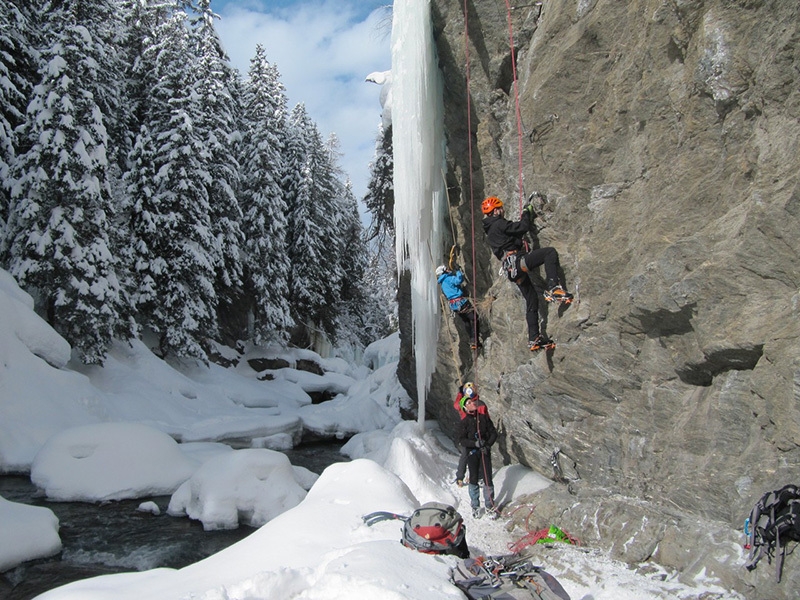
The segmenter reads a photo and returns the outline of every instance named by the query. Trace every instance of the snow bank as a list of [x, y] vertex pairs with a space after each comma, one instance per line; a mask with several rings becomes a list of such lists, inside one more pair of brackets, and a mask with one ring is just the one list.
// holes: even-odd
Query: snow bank
[[233, 529], [242, 524], [260, 527], [278, 515], [297, 505], [305, 496], [314, 479], [299, 471], [299, 482], [289, 460], [284, 454], [266, 449], [250, 449], [233, 451], [208, 460], [186, 481], [178, 488], [171, 498], [167, 511], [171, 516], [186, 516], [202, 522], [205, 530]]
[[9, 501], [0, 496], [0, 541], [0, 572], [5, 571], [32, 557], [46, 557], [59, 553], [61, 549], [61, 541], [58, 534], [59, 520], [49, 508], [30, 506]]
[[136, 423], [104, 423], [71, 428], [53, 436], [35, 457], [31, 472], [31, 481], [44, 491], [48, 499], [62, 501], [96, 501], [117, 500], [154, 495], [170, 494], [194, 472], [197, 464], [185, 455], [174, 440], [160, 431]]

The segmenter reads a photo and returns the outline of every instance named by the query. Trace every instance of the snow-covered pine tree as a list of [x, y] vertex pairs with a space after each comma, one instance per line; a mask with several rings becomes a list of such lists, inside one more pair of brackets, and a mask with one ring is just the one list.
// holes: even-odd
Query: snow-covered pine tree
[[[309, 117], [303, 104], [299, 104], [292, 111], [290, 118], [290, 148], [289, 159], [296, 160], [299, 168], [296, 193], [288, 198], [290, 215], [290, 235], [288, 241], [288, 256], [291, 266], [289, 285], [294, 321], [305, 325], [314, 334], [325, 333], [331, 341], [335, 341], [335, 324], [330, 307], [337, 305], [340, 282], [343, 275], [338, 260], [334, 258], [340, 247], [339, 214], [336, 201], [340, 193], [340, 184], [336, 178], [329, 148], [324, 144], [316, 125]], [[296, 155], [292, 150], [295, 146], [305, 151], [305, 155]]]
[[364, 291], [369, 297], [366, 308], [371, 313], [367, 316], [368, 322], [376, 323], [377, 330], [386, 335], [399, 327], [397, 307], [397, 285], [398, 279], [394, 247], [394, 226], [393, 221], [394, 199], [393, 176], [393, 157], [391, 127], [385, 129], [381, 127], [377, 138], [375, 156], [370, 166], [370, 178], [364, 202], [372, 217], [367, 236], [370, 259], [370, 264], [365, 274]]
[[284, 173], [282, 153], [286, 135], [287, 101], [277, 68], [268, 62], [263, 46], [258, 45], [250, 66], [243, 102], [243, 146], [241, 202], [243, 214], [242, 228], [246, 238], [246, 287], [251, 304], [253, 326], [251, 335], [254, 342], [259, 344], [271, 341], [285, 342], [293, 323], [289, 303], [289, 264], [286, 259], [287, 207], [281, 185]]
[[286, 135], [283, 156], [283, 174], [281, 185], [286, 206], [286, 216], [287, 224], [284, 254], [288, 267], [288, 282], [290, 305], [290, 315], [296, 327], [292, 335], [292, 342], [298, 344], [306, 344], [308, 335], [305, 310], [300, 310], [305, 306], [305, 302], [297, 303], [296, 288], [302, 286], [302, 282], [296, 270], [295, 261], [308, 260], [303, 254], [295, 255], [296, 224], [300, 220], [306, 218], [307, 210], [305, 206], [308, 202], [309, 193], [305, 184], [308, 158], [308, 140], [303, 129], [311, 123], [304, 106], [301, 102], [292, 109], [287, 119]]
[[[124, 14], [118, 0], [76, 0], [71, 3], [77, 23], [86, 27], [92, 37], [94, 49], [94, 57], [98, 62], [95, 81], [87, 82], [86, 90], [93, 94], [96, 103], [104, 115], [109, 138], [107, 153], [110, 166], [113, 170], [113, 178], [121, 177], [125, 159], [129, 149], [130, 137], [127, 131], [130, 123], [129, 110], [124, 83], [127, 56], [120, 49], [123, 45], [125, 37]], [[61, 0], [50, 0], [45, 3], [44, 12], [49, 13], [64, 4]]]
[[154, 85], [142, 108], [142, 124], [130, 159], [134, 167], [127, 175], [131, 206], [133, 262], [140, 282], [135, 295], [139, 323], [158, 333], [161, 353], [206, 359], [205, 343], [217, 335], [217, 297], [215, 288], [218, 248], [211, 222], [208, 187], [211, 154], [205, 146], [207, 140], [198, 137], [195, 128], [200, 119], [201, 108], [196, 95], [196, 76], [198, 62], [191, 46], [186, 13], [175, 3], [171, 16], [162, 22], [156, 22], [151, 35], [145, 37], [142, 57], [137, 64], [137, 72], [151, 71]]
[[368, 236], [370, 240], [377, 240], [378, 244], [382, 246], [388, 241], [393, 240], [394, 234], [393, 214], [394, 208], [393, 161], [392, 136], [391, 127], [385, 129], [381, 127], [376, 143], [375, 156], [370, 165], [370, 177], [367, 192], [364, 198], [364, 202], [372, 217]]
[[325, 250], [327, 258], [326, 279], [327, 289], [327, 302], [320, 306], [318, 320], [329, 339], [334, 342], [338, 341], [339, 327], [338, 316], [349, 308], [343, 302], [342, 293], [346, 285], [344, 280], [347, 274], [347, 269], [352, 267], [352, 263], [362, 258], [356, 254], [351, 256], [348, 251], [358, 252], [358, 248], [348, 248], [347, 243], [351, 226], [359, 226], [353, 222], [353, 205], [349, 202], [348, 194], [353, 197], [344, 180], [345, 176], [340, 166], [340, 145], [336, 134], [332, 133], [324, 145], [317, 161], [315, 181], [318, 192], [319, 203], [323, 214], [327, 215], [318, 229], [318, 236]]
[[46, 39], [50, 42], [41, 52], [41, 81], [35, 88], [20, 135], [27, 150], [19, 155], [13, 170], [14, 183], [7, 231], [9, 269], [23, 287], [31, 291], [51, 323], [79, 352], [84, 363], [102, 363], [113, 335], [127, 335], [126, 306], [116, 273], [117, 263], [110, 241], [109, 220], [113, 214], [107, 159], [108, 137], [103, 112], [95, 100], [96, 83], [104, 63], [104, 46], [81, 21], [77, 3], [65, 3], [46, 14]]
[[367, 313], [364, 317], [365, 321], [372, 326], [378, 334], [375, 339], [380, 339], [399, 329], [399, 319], [397, 298], [398, 288], [398, 278], [396, 264], [396, 257], [393, 243], [378, 246], [371, 240], [372, 248], [369, 255], [370, 261], [365, 271], [363, 282], [364, 292], [368, 297], [365, 307]]
[[25, 5], [11, 0], [0, 0], [0, 83], [0, 162], [0, 248], [1, 248], [8, 216], [11, 183], [10, 170], [15, 159], [17, 147], [15, 130], [24, 122], [25, 109], [33, 86], [36, 71], [31, 23]]
[[341, 304], [336, 317], [337, 329], [337, 338], [340, 343], [347, 342], [354, 346], [362, 348], [387, 334], [386, 320], [380, 317], [381, 308], [375, 295], [371, 294], [366, 276], [371, 262], [356, 199], [352, 191], [351, 183], [347, 180], [342, 201], [342, 228], [341, 237], [343, 245], [341, 265], [344, 273], [340, 290]]
[[145, 47], [149, 45], [156, 27], [170, 18], [176, 8], [175, 0], [120, 0], [119, 5], [124, 21], [123, 31], [125, 35], [121, 50], [125, 55], [126, 72], [124, 79], [126, 101], [130, 121], [127, 125], [127, 134], [130, 139], [128, 146], [132, 146], [134, 140], [145, 117], [145, 110], [149, 94], [156, 84], [156, 74], [143, 66]]
[[210, 0], [199, 0], [197, 9], [200, 16], [192, 20], [193, 41], [198, 65], [195, 88], [200, 105], [199, 119], [195, 126], [196, 135], [205, 140], [205, 148], [208, 153], [208, 179], [207, 183], [212, 231], [217, 243], [215, 263], [218, 304], [218, 321], [222, 323], [242, 297], [242, 255], [244, 239], [240, 226], [242, 215], [238, 199], [240, 167], [237, 158], [241, 136], [238, 125], [239, 107], [233, 95], [238, 74], [231, 66], [214, 26], [214, 20], [220, 18], [211, 11]]

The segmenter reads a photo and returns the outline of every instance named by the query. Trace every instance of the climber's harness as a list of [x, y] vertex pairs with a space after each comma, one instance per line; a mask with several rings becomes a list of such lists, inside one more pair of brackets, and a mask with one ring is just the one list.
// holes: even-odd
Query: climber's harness
[[516, 250], [506, 252], [501, 260], [502, 268], [501, 266], [500, 274], [505, 273], [509, 280], [515, 283], [519, 283], [522, 279], [520, 272], [520, 268], [519, 264], [521, 259], [518, 255], [520, 253]]
[[448, 300], [450, 309], [454, 312], [459, 312], [463, 310], [469, 303], [467, 298], [463, 296], [455, 298]]

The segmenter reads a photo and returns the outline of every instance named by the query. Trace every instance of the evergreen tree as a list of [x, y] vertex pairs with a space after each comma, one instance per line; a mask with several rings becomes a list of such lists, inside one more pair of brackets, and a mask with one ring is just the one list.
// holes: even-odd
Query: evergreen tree
[[[92, 38], [94, 50], [92, 59], [97, 61], [95, 76], [95, 80], [85, 82], [87, 92], [91, 92], [104, 117], [109, 138], [109, 144], [107, 150], [109, 164], [114, 177], [121, 177], [123, 165], [128, 151], [129, 104], [125, 99], [126, 91], [123, 82], [126, 69], [127, 55], [119, 50], [124, 45], [124, 13], [118, 0], [73, 0], [68, 3], [75, 16], [76, 23], [86, 28]], [[57, 9], [65, 3], [61, 0], [49, 0], [45, 5], [45, 14]]]
[[176, 9], [175, 0], [120, 0], [120, 10], [124, 19], [122, 50], [125, 54], [126, 72], [124, 78], [125, 95], [128, 108], [127, 136], [130, 140], [127, 146], [132, 147], [134, 139], [145, 119], [146, 108], [150, 91], [155, 87], [157, 80], [155, 73], [145, 67], [145, 49], [150, 43], [157, 27], [169, 19]]
[[348, 342], [352, 345], [364, 347], [387, 334], [388, 321], [381, 316], [382, 309], [377, 295], [370, 293], [370, 283], [367, 278], [371, 260], [356, 202], [349, 180], [345, 186], [343, 201], [343, 220], [341, 237], [343, 246], [341, 263], [343, 274], [340, 291], [341, 305], [337, 318], [337, 339], [341, 342]]
[[289, 330], [293, 324], [289, 303], [289, 264], [286, 259], [287, 207], [281, 186], [284, 172], [282, 153], [286, 134], [286, 113], [287, 101], [277, 68], [268, 62], [263, 46], [258, 45], [250, 67], [244, 98], [243, 178], [241, 196], [244, 217], [242, 223], [246, 241], [246, 258], [247, 288], [252, 302], [253, 324], [252, 336], [255, 343], [287, 340]]
[[287, 241], [288, 255], [292, 268], [290, 272], [289, 287], [294, 320], [303, 323], [314, 332], [320, 329], [335, 342], [335, 324], [331, 307], [335, 307], [339, 299], [338, 293], [342, 275], [339, 263], [334, 257], [339, 249], [339, 210], [336, 201], [340, 194], [329, 148], [323, 143], [315, 123], [309, 117], [303, 104], [293, 108], [290, 118], [289, 145], [288, 157], [290, 161], [285, 181], [290, 183], [288, 200], [290, 215], [289, 237]]
[[15, 159], [17, 146], [16, 129], [24, 122], [25, 110], [33, 85], [33, 78], [36, 70], [34, 61], [31, 23], [24, 6], [10, 0], [0, 0], [0, 83], [0, 151], [0, 241], [4, 236], [10, 201], [11, 175], [10, 171]]
[[126, 308], [116, 271], [117, 265], [109, 235], [109, 220], [114, 214], [108, 170], [108, 135], [102, 110], [95, 100], [99, 70], [103, 66], [105, 47], [80, 20], [82, 3], [66, 3], [47, 13], [47, 38], [52, 42], [42, 51], [41, 81], [35, 90], [21, 134], [27, 149], [16, 161], [7, 234], [10, 271], [22, 286], [30, 290], [46, 310], [49, 322], [78, 350], [84, 362], [101, 363], [114, 334], [126, 335]]
[[379, 245], [383, 245], [387, 239], [393, 238], [394, 234], [393, 214], [394, 208], [393, 165], [393, 155], [391, 127], [381, 130], [378, 136], [374, 160], [370, 165], [370, 177], [367, 193], [364, 198], [364, 202], [372, 217], [369, 234], [369, 239], [376, 239]]
[[215, 288], [219, 244], [214, 235], [209, 202], [210, 175], [208, 165], [212, 153], [206, 148], [207, 139], [198, 137], [196, 127], [201, 118], [201, 107], [196, 94], [198, 62], [192, 51], [186, 13], [176, 5], [170, 18], [156, 24], [151, 36], [145, 37], [142, 57], [137, 66], [138, 70], [150, 70], [155, 83], [142, 110], [142, 124], [130, 158], [134, 168], [127, 175], [131, 206], [133, 260], [139, 282], [135, 298], [140, 322], [160, 335], [160, 349], [162, 353], [206, 359], [204, 343], [217, 335], [217, 296]]
[[364, 289], [367, 296], [365, 320], [372, 325], [380, 338], [398, 329], [397, 297], [397, 270], [395, 261], [393, 212], [394, 208], [392, 126], [385, 129], [381, 128], [377, 140], [374, 160], [370, 165], [370, 178], [364, 202], [372, 217], [367, 236], [370, 260], [369, 266], [365, 272]]
[[204, 147], [208, 155], [206, 159], [207, 170], [205, 183], [209, 200], [211, 227], [217, 246], [215, 250], [216, 288], [219, 302], [218, 313], [229, 314], [242, 292], [242, 266], [241, 257], [244, 241], [240, 225], [242, 215], [238, 200], [240, 167], [237, 160], [240, 136], [237, 126], [238, 108], [232, 92], [232, 85], [239, 76], [230, 65], [214, 26], [214, 19], [219, 18], [211, 11], [210, 0], [199, 0], [198, 8], [200, 15], [194, 21], [192, 29], [198, 66], [195, 87], [199, 101], [199, 117], [195, 126], [195, 134], [204, 141]]
[[[350, 189], [343, 181], [344, 175], [339, 164], [340, 157], [338, 137], [332, 133], [324, 145], [312, 147], [311, 156], [318, 155], [315, 162], [314, 182], [316, 193], [315, 197], [323, 217], [316, 230], [317, 238], [326, 258], [325, 281], [327, 288], [327, 301], [320, 306], [315, 318], [331, 341], [338, 341], [339, 328], [338, 317], [347, 308], [343, 301], [342, 292], [345, 285], [346, 270], [360, 257], [348, 254], [347, 242], [352, 219], [355, 200]], [[321, 151], [315, 152], [318, 147]]]
[[397, 299], [398, 287], [398, 279], [394, 246], [393, 242], [375, 248], [369, 255], [369, 263], [365, 271], [363, 281], [363, 290], [367, 298], [363, 315], [365, 329], [374, 331], [373, 340], [385, 337], [399, 328], [399, 320]]

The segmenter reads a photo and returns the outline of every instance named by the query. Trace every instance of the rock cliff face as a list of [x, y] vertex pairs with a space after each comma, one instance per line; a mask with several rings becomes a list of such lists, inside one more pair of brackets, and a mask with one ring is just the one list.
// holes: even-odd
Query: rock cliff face
[[[761, 493], [800, 480], [800, 117], [800, 4], [781, 0], [551, 0], [543, 3], [517, 0], [510, 13], [515, 48], [513, 64], [506, 4], [495, 0], [467, 0], [466, 26], [462, 0], [432, 0], [435, 37], [444, 81], [450, 210], [459, 263], [476, 283], [486, 346], [473, 361], [460, 321], [443, 317], [437, 368], [427, 404], [447, 431], [453, 424], [452, 400], [459, 378], [475, 380], [502, 433], [496, 459], [521, 463], [552, 477], [551, 457], [556, 449], [567, 484], [554, 487], [536, 503], [544, 524], [552, 519], [588, 542], [611, 547], [615, 556], [634, 563], [650, 558], [692, 577], [702, 570], [749, 597], [790, 598], [800, 587], [800, 555], [788, 558], [784, 582], [775, 586], [773, 569], [766, 564], [748, 574], [740, 557], [742, 521]], [[551, 355], [527, 351], [522, 297], [500, 274], [482, 233], [480, 203], [487, 194], [501, 196], [515, 219], [522, 199], [535, 190], [545, 198], [532, 242], [558, 249], [566, 283], [578, 300], [564, 311], [542, 302], [540, 311], [546, 330], [559, 344]], [[518, 91], [521, 130], [517, 127], [515, 86]], [[519, 187], [520, 147], [524, 193]], [[532, 281], [541, 290], [540, 273]]]

